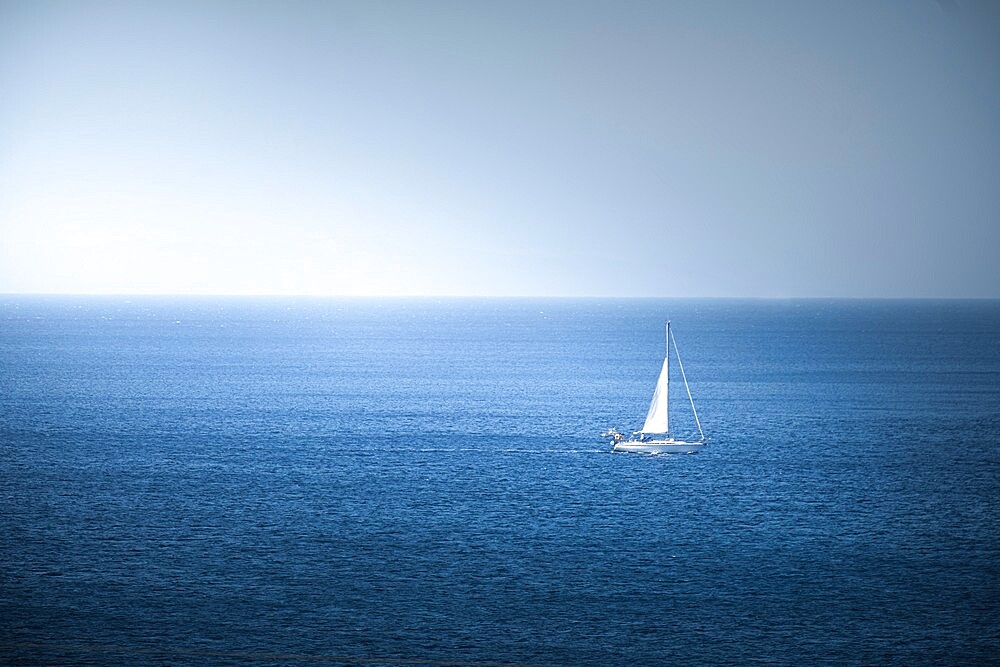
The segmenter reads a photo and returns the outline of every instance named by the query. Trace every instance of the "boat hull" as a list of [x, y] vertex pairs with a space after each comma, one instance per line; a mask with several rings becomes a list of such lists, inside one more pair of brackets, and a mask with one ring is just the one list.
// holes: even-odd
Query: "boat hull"
[[670, 440], [656, 440], [640, 441], [634, 440], [614, 443], [613, 448], [614, 451], [649, 453], [694, 453], [699, 451], [705, 447], [707, 443], [703, 442], [689, 442]]

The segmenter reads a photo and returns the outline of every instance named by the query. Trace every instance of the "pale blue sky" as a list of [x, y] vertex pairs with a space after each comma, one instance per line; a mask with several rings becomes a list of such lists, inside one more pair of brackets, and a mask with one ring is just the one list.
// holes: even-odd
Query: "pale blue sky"
[[32, 2], [0, 2], [0, 292], [684, 296], [1000, 296], [1000, 4], [993, 2], [535, 2]]

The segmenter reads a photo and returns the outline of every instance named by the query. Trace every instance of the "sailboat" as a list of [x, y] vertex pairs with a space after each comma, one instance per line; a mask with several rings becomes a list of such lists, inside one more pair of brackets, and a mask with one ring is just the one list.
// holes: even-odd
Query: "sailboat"
[[[611, 428], [604, 436], [612, 436], [613, 451], [657, 453], [694, 453], [705, 447], [707, 443], [698, 416], [681, 360], [678, 348], [668, 320], [666, 324], [666, 353], [661, 370], [643, 426], [639, 431], [634, 432], [629, 439], [625, 439], [624, 435]], [[671, 346], [673, 347], [699, 435], [699, 439], [690, 441], [677, 440], [670, 436], [669, 403], [670, 356]]]

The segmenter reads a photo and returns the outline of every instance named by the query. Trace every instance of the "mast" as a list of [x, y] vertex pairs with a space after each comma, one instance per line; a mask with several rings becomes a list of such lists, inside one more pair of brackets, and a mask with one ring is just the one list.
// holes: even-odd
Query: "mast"
[[666, 420], [666, 427], [667, 437], [669, 437], [669, 376], [670, 342], [671, 338], [670, 325], [670, 321], [667, 319], [666, 326], [666, 339], [665, 362], [666, 384], [666, 389], [664, 399], [664, 408]]

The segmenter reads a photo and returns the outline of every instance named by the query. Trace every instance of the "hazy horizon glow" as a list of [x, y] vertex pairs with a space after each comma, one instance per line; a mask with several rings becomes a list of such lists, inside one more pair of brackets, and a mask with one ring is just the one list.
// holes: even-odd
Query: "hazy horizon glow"
[[1000, 6], [989, 2], [711, 3], [211, 2], [6, 2], [0, 2], [0, 293], [595, 296], [928, 297], [1000, 297]]

